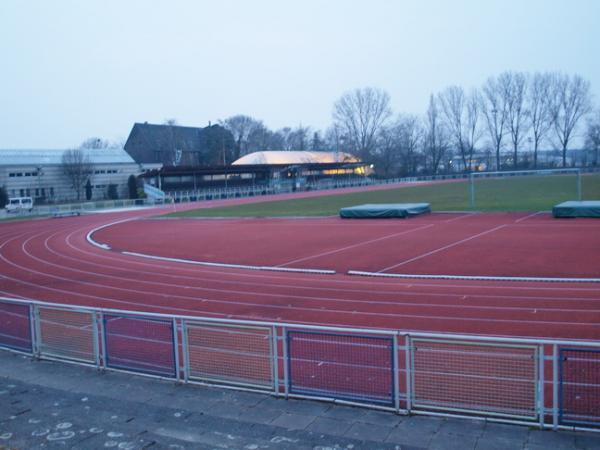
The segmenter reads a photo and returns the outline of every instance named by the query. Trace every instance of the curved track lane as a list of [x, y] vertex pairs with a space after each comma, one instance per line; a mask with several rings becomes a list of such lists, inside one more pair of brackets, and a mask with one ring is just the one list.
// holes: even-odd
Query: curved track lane
[[505, 283], [476, 281], [379, 279], [311, 274], [265, 272], [189, 265], [138, 258], [96, 248], [86, 241], [87, 233], [96, 227], [123, 219], [156, 215], [158, 210], [144, 210], [22, 222], [8, 222], [0, 225], [0, 295], [61, 303], [179, 314], [351, 326], [512, 336], [600, 339], [600, 287], [596, 284]]

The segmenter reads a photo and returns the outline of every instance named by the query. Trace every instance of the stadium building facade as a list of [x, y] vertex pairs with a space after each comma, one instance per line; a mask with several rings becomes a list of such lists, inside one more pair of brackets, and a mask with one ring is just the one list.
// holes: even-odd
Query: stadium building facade
[[145, 182], [166, 192], [189, 190], [192, 191], [215, 188], [225, 188], [251, 186], [268, 186], [289, 189], [309, 189], [313, 185], [338, 179], [362, 178], [372, 173], [372, 166], [349, 154], [337, 152], [289, 151], [265, 151], [248, 154], [229, 165], [204, 167], [198, 166], [164, 166], [160, 169], [148, 170], [142, 174]]
[[[0, 185], [5, 188], [9, 197], [32, 197], [35, 203], [56, 203], [67, 202], [76, 200], [76, 193], [71, 184], [69, 177], [65, 175], [62, 165], [62, 157], [66, 150], [56, 149], [46, 150], [0, 149]], [[109, 185], [116, 185], [117, 193], [120, 198], [126, 198], [128, 194], [127, 180], [130, 175], [138, 175], [140, 171], [139, 165], [122, 149], [81, 149], [84, 155], [88, 157], [93, 169], [89, 177], [92, 187], [92, 200], [108, 199], [108, 191]]]

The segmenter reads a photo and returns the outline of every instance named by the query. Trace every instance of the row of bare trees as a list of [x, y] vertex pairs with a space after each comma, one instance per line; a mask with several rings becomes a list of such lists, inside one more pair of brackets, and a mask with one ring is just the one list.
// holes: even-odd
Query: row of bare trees
[[342, 95], [333, 106], [332, 125], [323, 133], [304, 126], [270, 131], [262, 121], [243, 115], [236, 115], [221, 122], [233, 135], [235, 143], [234, 159], [254, 151], [265, 150], [315, 150], [348, 151], [356, 154], [364, 160], [376, 162], [379, 172], [383, 175], [414, 174], [418, 172], [436, 173], [449, 169], [448, 161], [457, 156], [462, 170], [471, 171], [477, 154], [492, 151], [495, 168], [518, 168], [525, 151], [533, 153], [533, 166], [537, 168], [540, 147], [560, 149], [563, 167], [567, 165], [567, 149], [582, 127], [584, 117], [589, 116], [585, 142], [589, 149], [596, 149], [594, 163], [598, 163], [597, 153], [600, 130], [600, 112], [593, 117], [590, 84], [580, 76], [549, 72], [533, 74], [509, 71], [488, 78], [481, 88], [466, 90], [462, 87], [454, 85], [430, 96], [426, 113], [423, 117], [407, 114], [394, 115], [389, 94], [382, 90], [370, 87], [353, 90]]
[[[591, 164], [599, 165], [600, 111], [593, 115], [590, 83], [580, 76], [551, 72], [531, 73], [507, 71], [487, 79], [481, 87], [467, 90], [454, 84], [430, 96], [426, 112], [423, 116], [393, 113], [389, 94], [381, 89], [367, 87], [346, 92], [333, 104], [332, 125], [323, 132], [304, 125], [271, 130], [260, 120], [247, 115], [235, 115], [219, 122], [228, 135], [226, 145], [222, 134], [214, 138], [217, 157], [207, 160], [206, 164], [229, 163], [248, 153], [266, 150], [323, 150], [354, 153], [366, 161], [374, 162], [382, 176], [407, 175], [453, 170], [470, 171], [481, 164], [482, 155], [486, 156], [486, 167], [500, 170], [506, 168], [538, 167], [540, 148], [560, 151], [562, 165], [567, 166], [567, 151], [577, 136], [593, 154]], [[85, 141], [81, 146], [87, 148], [108, 148], [115, 144], [95, 137]], [[176, 120], [169, 119], [166, 125], [176, 125]]]
[[[334, 106], [333, 120], [349, 138], [351, 148], [364, 158], [370, 157], [376, 160], [385, 174], [390, 174], [390, 169], [399, 163], [407, 173], [416, 173], [415, 157], [420, 156], [420, 167], [431, 173], [438, 173], [446, 159], [459, 156], [463, 170], [472, 171], [476, 152], [486, 149], [493, 150], [495, 168], [502, 168], [502, 161], [508, 161], [512, 168], [518, 168], [520, 152], [526, 147], [533, 152], [533, 167], [538, 166], [538, 152], [542, 143], [560, 149], [563, 167], [567, 165], [567, 151], [582, 123], [582, 119], [592, 111], [590, 84], [580, 76], [555, 73], [542, 73], [504, 72], [498, 76], [490, 77], [481, 88], [467, 91], [460, 86], [451, 86], [430, 97], [426, 115], [421, 118], [404, 115], [393, 118], [388, 94], [372, 88], [361, 89], [345, 94]], [[594, 149], [594, 130], [600, 129], [599, 118], [590, 118], [587, 130], [588, 139], [587, 146]], [[510, 158], [502, 158], [504, 151], [510, 151]], [[597, 152], [593, 162], [598, 161]]]

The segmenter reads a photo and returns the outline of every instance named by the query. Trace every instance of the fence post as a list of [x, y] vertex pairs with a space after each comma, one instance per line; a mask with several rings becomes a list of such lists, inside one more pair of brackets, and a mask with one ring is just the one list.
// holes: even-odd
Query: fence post
[[405, 338], [405, 343], [406, 351], [405, 355], [406, 377], [406, 409], [409, 414], [412, 407], [412, 369], [411, 365], [412, 357], [412, 344], [410, 335], [406, 333]]
[[105, 369], [107, 368], [107, 358], [108, 358], [106, 346], [105, 327], [104, 313], [100, 311], [99, 315], [100, 323], [99, 331], [100, 329], [100, 346], [102, 357], [102, 368]]
[[558, 348], [557, 344], [553, 344], [553, 358], [552, 356], [553, 371], [553, 430], [557, 430], [558, 426], [559, 404], [559, 377], [558, 373], [559, 365], [559, 355]]
[[283, 358], [284, 380], [284, 390], [285, 398], [287, 399], [289, 395], [289, 373], [288, 362], [289, 364], [288, 357], [289, 359], [288, 350], [288, 345], [287, 332], [285, 327], [282, 327], [282, 331], [283, 353]]
[[189, 378], [190, 366], [189, 357], [189, 346], [187, 324], [186, 320], [182, 318], [181, 322], [182, 332], [182, 345], [184, 377], [184, 382], [188, 384]]
[[180, 381], [180, 365], [178, 335], [178, 328], [177, 319], [173, 318], [172, 323], [173, 330], [172, 331], [173, 338], [174, 358], [176, 381]]
[[545, 400], [544, 396], [545, 380], [544, 370], [545, 360], [545, 351], [544, 346], [542, 343], [539, 347], [539, 353], [538, 357], [539, 363], [539, 387], [538, 385], [539, 395], [538, 399], [539, 401], [539, 425], [541, 429], [543, 429], [545, 420]]
[[30, 316], [31, 349], [33, 357], [39, 357], [40, 349], [40, 344], [39, 340], [41, 335], [39, 311], [38, 306], [34, 304], [30, 304], [29, 312]]
[[582, 200], [582, 187], [581, 170], [578, 170], [577, 173], [577, 200], [580, 201]]
[[92, 324], [93, 334], [92, 332], [93, 340], [94, 356], [96, 367], [99, 368], [100, 366], [100, 357], [99, 340], [98, 325], [97, 314], [95, 311], [91, 313], [92, 317]]
[[278, 356], [278, 347], [277, 330], [276, 326], [272, 326], [271, 333], [272, 333], [271, 340], [271, 346], [272, 350], [271, 353], [273, 368], [273, 372], [274, 392], [275, 396], [279, 396], [279, 379]]
[[394, 406], [397, 414], [399, 413], [400, 407], [400, 403], [399, 396], [400, 398], [399, 379], [399, 369], [398, 346], [398, 335], [397, 333], [393, 335], [393, 356], [392, 360], [393, 368], [393, 377], [394, 399]]

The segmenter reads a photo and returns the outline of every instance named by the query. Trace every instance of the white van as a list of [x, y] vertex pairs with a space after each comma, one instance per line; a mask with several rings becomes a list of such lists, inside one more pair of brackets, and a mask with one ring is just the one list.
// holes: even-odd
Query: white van
[[31, 197], [16, 197], [14, 198], [9, 198], [8, 202], [5, 207], [7, 213], [14, 212], [28, 211], [31, 212], [33, 207], [33, 201]]

